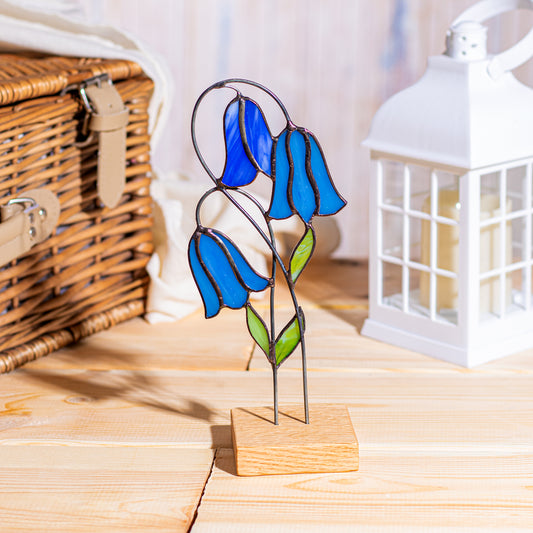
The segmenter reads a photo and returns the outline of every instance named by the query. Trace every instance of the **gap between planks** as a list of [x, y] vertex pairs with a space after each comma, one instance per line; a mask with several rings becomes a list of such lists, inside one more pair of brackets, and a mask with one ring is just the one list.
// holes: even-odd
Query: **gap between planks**
[[187, 530], [187, 533], [191, 533], [199, 514], [199, 510], [210, 480], [213, 474], [215, 466], [215, 462], [217, 458], [219, 452], [219, 448], [215, 448], [211, 465], [210, 470], [201, 493], [196, 506], [194, 512], [192, 519]]

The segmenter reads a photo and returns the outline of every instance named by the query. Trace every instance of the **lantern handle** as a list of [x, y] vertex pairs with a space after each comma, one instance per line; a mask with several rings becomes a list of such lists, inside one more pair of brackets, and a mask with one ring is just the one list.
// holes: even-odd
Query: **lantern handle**
[[[452, 24], [452, 28], [458, 24], [465, 22], [476, 22], [481, 23], [489, 19], [507, 12], [519, 9], [528, 9], [533, 11], [533, 0], [482, 0], [462, 13]], [[488, 72], [492, 79], [496, 79], [505, 73], [514, 69], [529, 60], [533, 55], [533, 28], [530, 32], [511, 48], [493, 57], [489, 63], [488, 68]]]

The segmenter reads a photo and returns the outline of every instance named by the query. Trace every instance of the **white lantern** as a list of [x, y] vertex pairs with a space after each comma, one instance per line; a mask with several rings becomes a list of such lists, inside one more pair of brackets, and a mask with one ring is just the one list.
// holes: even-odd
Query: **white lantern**
[[487, 56], [485, 20], [512, 9], [533, 9], [533, 0], [484, 0], [462, 14], [448, 32], [446, 54], [429, 58], [426, 74], [414, 85], [391, 98], [377, 112], [365, 145], [370, 148], [375, 169], [370, 188], [370, 310], [362, 334], [469, 367], [533, 346], [532, 266], [533, 262], [532, 234], [533, 90], [517, 81], [510, 71], [533, 55], [533, 30], [514, 47], [497, 56]]

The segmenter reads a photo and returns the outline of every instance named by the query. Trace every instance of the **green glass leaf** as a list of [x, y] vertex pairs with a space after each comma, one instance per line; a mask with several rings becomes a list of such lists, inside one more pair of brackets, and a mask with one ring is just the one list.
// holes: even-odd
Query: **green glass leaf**
[[293, 283], [295, 282], [307, 264], [313, 252], [315, 245], [315, 238], [313, 230], [310, 226], [304, 236], [300, 241], [292, 254], [290, 261], [290, 273]]
[[275, 346], [276, 359], [276, 363], [278, 366], [292, 353], [299, 343], [301, 339], [300, 330], [296, 314], [294, 317], [287, 325], [277, 338]]
[[247, 305], [247, 325], [250, 333], [253, 338], [259, 346], [265, 353], [268, 358], [269, 354], [269, 337], [266, 325], [251, 305]]

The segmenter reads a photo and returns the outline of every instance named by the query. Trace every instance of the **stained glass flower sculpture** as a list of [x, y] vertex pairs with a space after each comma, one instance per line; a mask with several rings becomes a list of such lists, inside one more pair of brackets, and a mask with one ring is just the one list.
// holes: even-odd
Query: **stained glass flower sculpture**
[[[259, 347], [265, 354], [273, 369], [275, 423], [278, 424], [278, 398], [277, 369], [300, 345], [302, 356], [303, 386], [305, 422], [309, 424], [304, 315], [295, 295], [296, 282], [310, 260], [315, 247], [316, 238], [312, 223], [313, 217], [336, 214], [346, 203], [334, 186], [321, 148], [315, 136], [306, 129], [294, 125], [285, 107], [276, 95], [258, 83], [242, 79], [228, 79], [212, 85], [199, 96], [193, 111], [191, 126], [193, 144], [198, 158], [215, 185], [202, 196], [196, 210], [197, 227], [190, 241], [188, 251], [190, 267], [203, 301], [206, 319], [216, 316], [223, 307], [234, 309], [245, 308], [248, 330]], [[268, 247], [272, 255], [272, 270], [269, 278], [257, 272], [230, 238], [214, 228], [207, 228], [202, 225], [200, 215], [203, 202], [213, 193], [223, 194], [248, 220]], [[199, 150], [195, 130], [197, 111], [205, 96], [212, 91], [221, 88], [233, 89], [236, 95], [226, 108], [223, 119], [223, 129], [226, 152], [225, 166], [221, 176], [217, 177], [210, 169]], [[284, 219], [297, 215], [303, 222], [303, 235], [291, 253], [287, 266], [279, 255], [271, 223], [272, 219]], [[285, 116], [286, 125], [279, 135], [273, 137], [262, 110], [258, 104], [242, 94], [238, 87], [243, 84], [256, 87], [274, 99]], [[274, 311], [274, 296], [277, 268], [279, 268], [288, 287], [294, 308], [294, 316], [276, 333]], [[258, 173], [267, 176], [272, 182], [270, 205], [266, 210], [255, 197], [243, 188], [257, 179]], [[250, 302], [250, 293], [270, 290], [270, 323], [268, 326]], [[240, 194], [257, 208], [268, 230], [264, 232], [260, 225], [238, 200]]]

